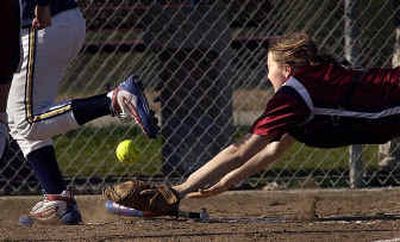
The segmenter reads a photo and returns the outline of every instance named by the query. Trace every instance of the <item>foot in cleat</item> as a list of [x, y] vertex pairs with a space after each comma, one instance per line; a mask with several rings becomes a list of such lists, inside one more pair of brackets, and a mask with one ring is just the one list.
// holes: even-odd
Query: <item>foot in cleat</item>
[[150, 110], [148, 102], [145, 96], [142, 91], [141, 85], [137, 81], [135, 76], [131, 75], [116, 88], [112, 92], [112, 111], [113, 115], [117, 116], [123, 119], [130, 118], [134, 120], [148, 137], [153, 138], [157, 136], [159, 129], [157, 125], [157, 120], [154, 115], [154, 111]]

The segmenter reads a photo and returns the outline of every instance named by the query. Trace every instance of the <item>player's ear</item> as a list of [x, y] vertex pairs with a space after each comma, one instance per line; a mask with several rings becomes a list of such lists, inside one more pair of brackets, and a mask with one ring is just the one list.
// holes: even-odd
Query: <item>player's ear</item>
[[289, 78], [293, 73], [293, 69], [289, 64], [285, 64], [284, 67], [284, 73], [283, 73], [286, 78]]

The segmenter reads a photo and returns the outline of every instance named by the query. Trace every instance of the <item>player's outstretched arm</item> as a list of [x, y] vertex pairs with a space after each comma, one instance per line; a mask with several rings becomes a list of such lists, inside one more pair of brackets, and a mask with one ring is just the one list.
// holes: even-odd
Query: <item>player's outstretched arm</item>
[[181, 184], [173, 187], [178, 193], [180, 197], [184, 197], [188, 193], [198, 191], [198, 189], [208, 187], [218, 181], [224, 176], [231, 171], [242, 165], [253, 156], [256, 154], [268, 144], [268, 140], [266, 138], [257, 135], [249, 134], [239, 141], [229, 146], [221, 151], [213, 158], [189, 176], [187, 180]]
[[185, 197], [188, 193], [196, 192], [200, 189], [208, 188], [219, 181], [227, 174], [241, 166], [266, 147], [270, 142], [268, 137], [253, 134], [249, 134], [238, 142], [229, 146], [223, 150], [208, 162], [189, 176], [187, 180], [183, 183], [173, 187], [177, 192], [181, 198]]
[[263, 149], [242, 165], [223, 176], [219, 181], [209, 188], [205, 189], [200, 189], [199, 191], [190, 193], [186, 195], [186, 198], [200, 198], [212, 196], [216, 195], [223, 192], [227, 190], [238, 183], [256, 173], [261, 171], [278, 159], [293, 143], [293, 138], [288, 135], [284, 135], [280, 141], [271, 142]]

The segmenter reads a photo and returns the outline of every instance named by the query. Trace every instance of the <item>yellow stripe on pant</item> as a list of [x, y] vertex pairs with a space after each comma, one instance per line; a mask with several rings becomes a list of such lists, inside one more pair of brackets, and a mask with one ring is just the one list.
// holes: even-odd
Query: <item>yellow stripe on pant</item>
[[26, 81], [25, 90], [25, 108], [26, 118], [29, 123], [32, 123], [57, 116], [67, 112], [71, 110], [71, 106], [69, 103], [65, 105], [56, 108], [40, 114], [34, 115], [33, 110], [33, 84], [35, 67], [36, 53], [37, 30], [31, 28], [29, 31], [29, 45], [27, 65]]

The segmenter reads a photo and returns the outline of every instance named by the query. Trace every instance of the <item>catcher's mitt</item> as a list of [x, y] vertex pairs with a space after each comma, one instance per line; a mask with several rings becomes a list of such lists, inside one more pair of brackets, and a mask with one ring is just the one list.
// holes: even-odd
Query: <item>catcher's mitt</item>
[[157, 186], [137, 180], [130, 181], [107, 187], [103, 191], [103, 196], [107, 199], [111, 200], [121, 205], [137, 209], [143, 211], [148, 211], [158, 215], [177, 215], [179, 206], [179, 202], [180, 200], [175, 190], [165, 185]]

